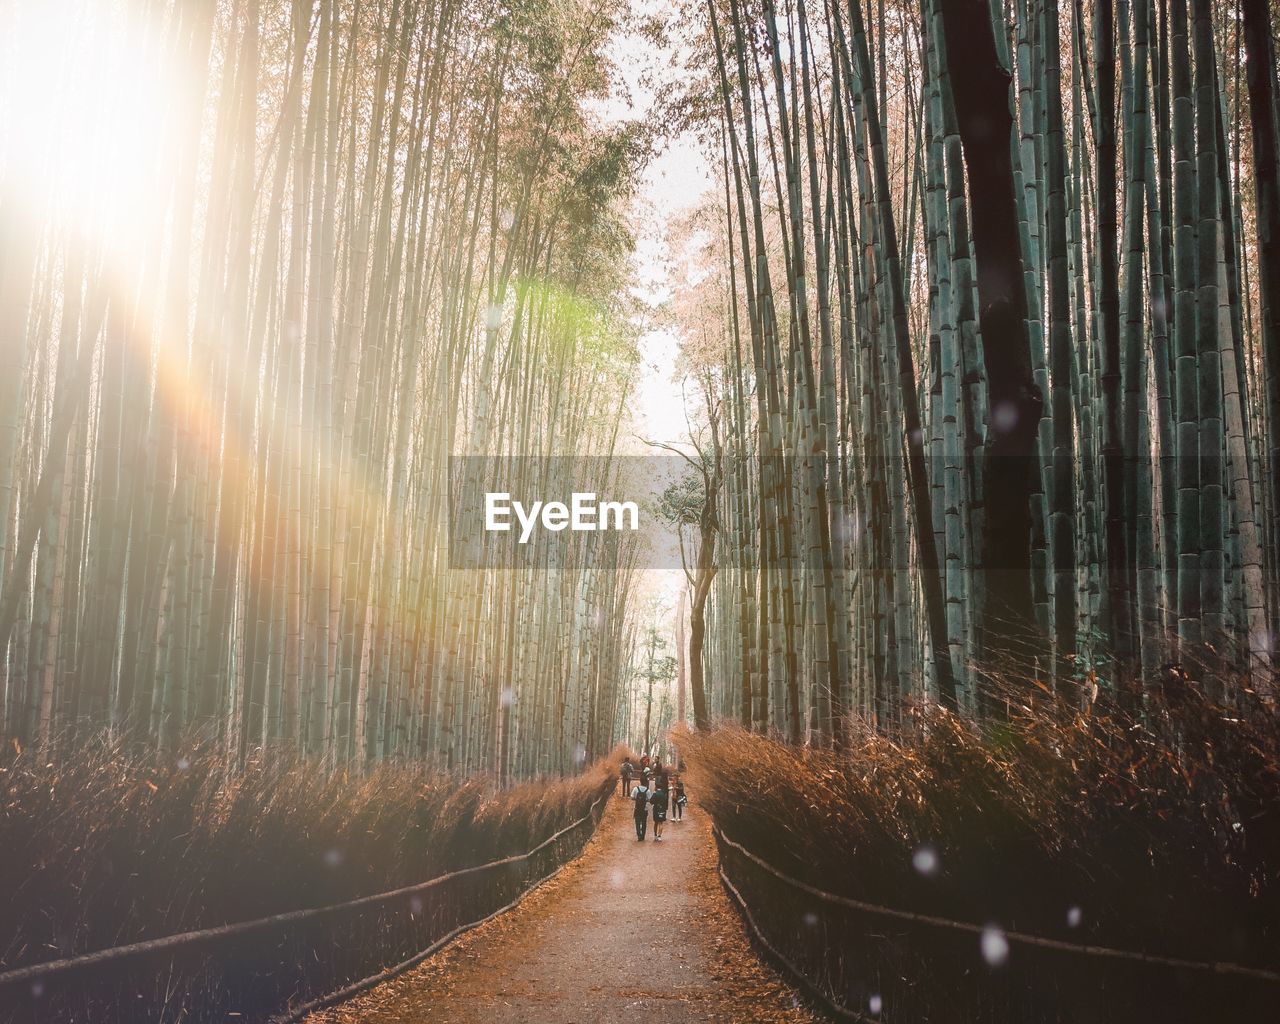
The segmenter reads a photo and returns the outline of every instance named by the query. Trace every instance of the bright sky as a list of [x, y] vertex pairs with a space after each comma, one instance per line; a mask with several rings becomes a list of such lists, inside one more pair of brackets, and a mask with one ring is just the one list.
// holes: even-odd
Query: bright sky
[[[687, 432], [681, 385], [676, 369], [680, 340], [672, 328], [657, 322], [662, 305], [671, 297], [684, 239], [671, 235], [687, 214], [697, 207], [712, 186], [711, 167], [697, 140], [687, 132], [669, 139], [664, 149], [647, 167], [631, 213], [637, 239], [633, 292], [653, 315], [654, 324], [644, 328], [638, 342], [643, 363], [632, 410], [636, 436], [666, 443], [682, 442]], [[633, 32], [620, 30], [611, 42], [611, 54], [630, 95], [618, 94], [598, 107], [604, 120], [630, 120], [648, 117], [655, 105], [654, 89], [680, 72], [675, 45], [659, 46]], [[645, 571], [645, 595], [653, 604], [655, 624], [669, 633], [674, 627], [674, 613], [684, 574], [676, 569], [649, 569]], [[658, 0], [632, 0], [632, 10], [641, 16], [669, 11], [669, 5]]]
[[[698, 206], [713, 183], [710, 166], [696, 139], [688, 132], [669, 139], [661, 152], [646, 168], [631, 216], [637, 239], [633, 293], [655, 314], [670, 297], [683, 239], [671, 237], [670, 228]], [[643, 366], [634, 408], [636, 433], [643, 438], [667, 442], [679, 441], [685, 435], [685, 418], [680, 383], [674, 372], [680, 341], [670, 328], [656, 323], [643, 331], [640, 342]], [[617, 31], [609, 49], [626, 88], [597, 107], [604, 120], [634, 120], [648, 117], [655, 108], [655, 89], [679, 74], [677, 43], [655, 46], [652, 41], [630, 30]], [[652, 0], [632, 0], [631, 10], [642, 17], [669, 12], [669, 4]]]

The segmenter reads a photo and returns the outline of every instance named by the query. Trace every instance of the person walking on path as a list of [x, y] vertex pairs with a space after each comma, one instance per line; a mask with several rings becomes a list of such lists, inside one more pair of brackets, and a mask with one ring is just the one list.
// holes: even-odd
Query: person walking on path
[[651, 793], [643, 782], [633, 789], [631, 796], [634, 806], [634, 817], [637, 836], [638, 841], [644, 841], [646, 836], [648, 817], [648, 805]]
[[630, 781], [634, 770], [629, 757], [625, 757], [621, 767], [621, 793], [624, 798], [628, 795], [630, 788]]
[[685, 791], [685, 787], [682, 779], [677, 779], [675, 787], [673, 806], [673, 815], [675, 820], [682, 820], [684, 807], [687, 802], [687, 797]]
[[659, 779], [659, 787], [652, 795], [654, 838], [655, 842], [661, 841], [663, 826], [666, 820], [669, 803], [669, 792], [665, 784], [665, 775]]

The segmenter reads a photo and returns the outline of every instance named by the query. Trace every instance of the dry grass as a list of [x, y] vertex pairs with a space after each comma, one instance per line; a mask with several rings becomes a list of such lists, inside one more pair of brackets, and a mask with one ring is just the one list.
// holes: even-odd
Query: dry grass
[[144, 939], [346, 900], [419, 882], [446, 871], [525, 851], [585, 813], [596, 797], [613, 789], [620, 750], [575, 778], [539, 781], [500, 790], [488, 778], [458, 779], [414, 765], [388, 765], [360, 774], [326, 772], [306, 762], [276, 758], [234, 772], [217, 752], [194, 750], [165, 759], [130, 754], [121, 746], [103, 742], [82, 745], [76, 754], [48, 763], [38, 752], [7, 749], [0, 768], [0, 971]]
[[[1280, 734], [1276, 714], [1246, 691], [1230, 708], [1212, 699], [1183, 673], [1171, 670], [1147, 695], [1140, 711], [1128, 712], [1104, 695], [1081, 701], [1057, 698], [1043, 687], [1002, 694], [1007, 713], [982, 725], [955, 717], [935, 706], [903, 708], [901, 734], [893, 739], [859, 724], [844, 751], [801, 750], [735, 729], [679, 737], [701, 800], [729, 835], [782, 870], [826, 890], [881, 904], [1061, 938], [1193, 958], [1280, 968]], [[938, 869], [930, 875], [912, 860], [923, 849], [936, 853]], [[1079, 924], [1067, 921], [1071, 908], [1080, 908]]]

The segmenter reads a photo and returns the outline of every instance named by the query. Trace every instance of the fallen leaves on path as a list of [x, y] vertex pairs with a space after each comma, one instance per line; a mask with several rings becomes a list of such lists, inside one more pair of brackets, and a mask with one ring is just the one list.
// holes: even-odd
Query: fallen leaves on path
[[613, 800], [600, 828], [582, 856], [511, 911], [470, 932], [420, 966], [340, 1006], [311, 1015], [306, 1024], [505, 1024], [535, 1018], [542, 1024], [596, 1024], [642, 1018], [649, 1024], [675, 1024], [698, 1021], [714, 1024], [816, 1024], [820, 1020], [752, 949], [741, 921], [720, 887], [709, 824], [702, 813], [691, 812], [683, 822], [669, 822], [665, 843], [635, 843], [626, 806]]

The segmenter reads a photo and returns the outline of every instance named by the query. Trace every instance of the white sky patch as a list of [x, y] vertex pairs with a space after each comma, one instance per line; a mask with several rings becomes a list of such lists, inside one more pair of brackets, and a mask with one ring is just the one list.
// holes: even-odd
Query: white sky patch
[[[681, 439], [685, 432], [684, 402], [675, 372], [680, 338], [662, 321], [662, 306], [671, 299], [689, 239], [671, 237], [668, 229], [701, 204], [713, 184], [712, 167], [693, 133], [683, 132], [665, 141], [664, 147], [644, 169], [629, 217], [636, 236], [632, 293], [646, 309], [639, 342], [642, 363], [641, 375], [632, 405], [635, 435], [670, 443]], [[633, 29], [623, 28], [615, 33], [608, 50], [624, 87], [590, 105], [605, 124], [656, 116], [656, 89], [680, 76], [679, 41], [657, 44]], [[656, 0], [633, 0], [631, 11], [639, 17], [665, 13], [668, 6]]]
[[[677, 370], [681, 339], [664, 314], [664, 305], [671, 299], [684, 268], [686, 247], [695, 239], [671, 236], [670, 229], [699, 206], [714, 185], [712, 166], [694, 134], [685, 132], [666, 140], [664, 147], [644, 169], [629, 217], [636, 237], [632, 294], [643, 308], [638, 345], [641, 360], [640, 373], [630, 404], [631, 423], [627, 432], [635, 437], [635, 451], [647, 452], [638, 438], [670, 444], [684, 440], [693, 403], [688, 408]], [[623, 87], [590, 105], [604, 124], [655, 116], [656, 107], [655, 88], [680, 76], [680, 41], [657, 44], [637, 31], [625, 28], [616, 31], [609, 49]], [[679, 569], [644, 569], [644, 589], [653, 598], [654, 624], [669, 635], [674, 629], [674, 611], [684, 579]], [[632, 0], [631, 11], [639, 16], [664, 15], [670, 8], [660, 0]]]

